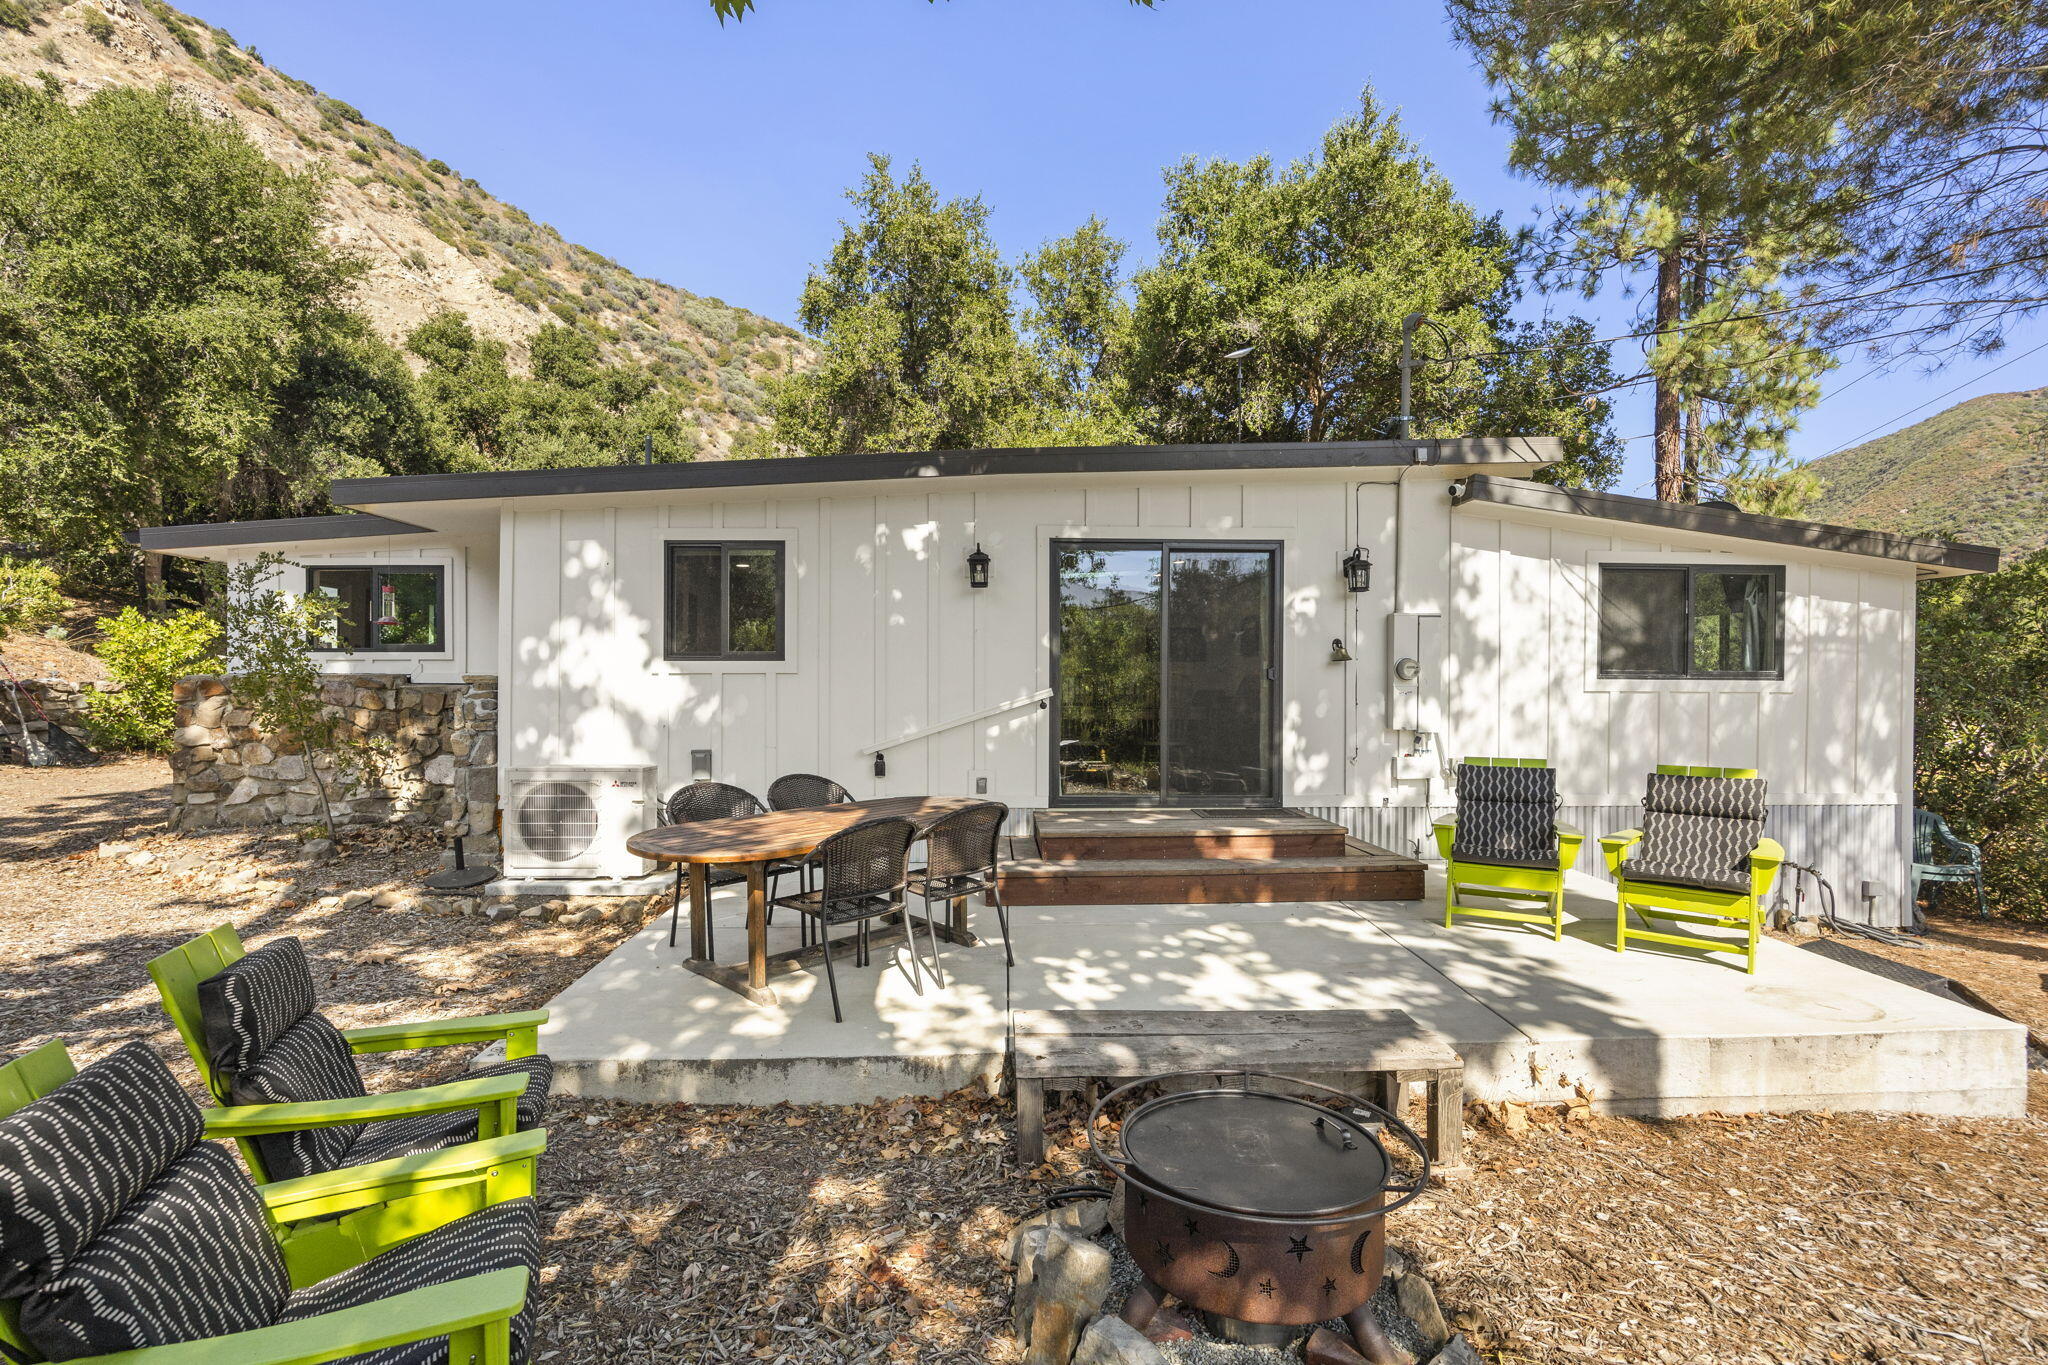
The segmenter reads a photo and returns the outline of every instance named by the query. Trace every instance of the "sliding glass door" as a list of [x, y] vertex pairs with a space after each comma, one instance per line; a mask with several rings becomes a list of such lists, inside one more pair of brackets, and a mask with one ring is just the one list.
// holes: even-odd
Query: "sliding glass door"
[[1055, 541], [1053, 545], [1055, 744], [1051, 793], [1061, 804], [1273, 804], [1277, 791], [1277, 546], [1212, 542]]

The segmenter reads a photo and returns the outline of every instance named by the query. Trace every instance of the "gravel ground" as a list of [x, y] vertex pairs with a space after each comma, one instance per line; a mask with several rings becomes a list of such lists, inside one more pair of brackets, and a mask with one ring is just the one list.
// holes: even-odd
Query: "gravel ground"
[[[1393, 1239], [1436, 1284], [1447, 1309], [1493, 1360], [1518, 1365], [2024, 1361], [2048, 1356], [2048, 1121], [1858, 1116], [1710, 1117], [1658, 1123], [1473, 1106], [1473, 1171], [1394, 1218]], [[545, 1263], [537, 1361], [560, 1365], [863, 1361], [1009, 1365], [1002, 1235], [1049, 1188], [1083, 1172], [1072, 1109], [1054, 1107], [1050, 1160], [1029, 1180], [1010, 1171], [1008, 1105], [975, 1093], [865, 1107], [740, 1109], [557, 1101], [544, 1174]], [[163, 832], [162, 765], [134, 759], [85, 770], [0, 770], [0, 929], [14, 949], [0, 975], [0, 1054], [60, 1034], [86, 1059], [141, 1037], [190, 1075], [142, 970], [145, 959], [224, 919], [256, 941], [290, 932], [306, 939], [333, 1015], [342, 1025], [530, 1006], [555, 995], [623, 936], [613, 925], [535, 926], [320, 908], [340, 888], [402, 883], [433, 863], [432, 843], [407, 834], [351, 841], [333, 865], [304, 868], [287, 839], [234, 833], [175, 839]], [[2023, 990], [2042, 936], [2006, 926], [1942, 941], [1945, 974]], [[94, 856], [97, 843], [118, 838], [197, 868], [181, 877]], [[218, 875], [249, 863], [263, 870], [254, 890], [223, 892]]]

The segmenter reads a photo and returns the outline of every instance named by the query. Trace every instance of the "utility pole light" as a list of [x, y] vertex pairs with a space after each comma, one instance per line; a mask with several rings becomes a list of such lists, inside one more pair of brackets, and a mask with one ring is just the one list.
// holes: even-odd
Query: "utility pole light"
[[1244, 361], [1254, 353], [1255, 346], [1247, 346], [1225, 354], [1224, 358], [1235, 362], [1237, 373], [1237, 389], [1236, 420], [1238, 440], [1241, 444], [1244, 439], [1243, 391], [1244, 383]]

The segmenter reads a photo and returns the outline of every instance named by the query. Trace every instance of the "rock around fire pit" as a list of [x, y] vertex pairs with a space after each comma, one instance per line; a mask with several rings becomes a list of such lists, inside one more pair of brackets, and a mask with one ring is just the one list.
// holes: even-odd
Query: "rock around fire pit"
[[[1099, 1242], [1108, 1213], [1098, 1208], [1103, 1189], [1081, 1187], [1053, 1196], [1078, 1201], [1028, 1221], [1016, 1236], [1019, 1336], [1033, 1365], [1163, 1362], [1162, 1346], [1189, 1360], [1280, 1359], [1297, 1350], [1319, 1365], [1404, 1365], [1447, 1346], [1440, 1313], [1420, 1331], [1402, 1319], [1415, 1352], [1390, 1341], [1372, 1307], [1385, 1274], [1385, 1216], [1418, 1197], [1429, 1180], [1425, 1145], [1397, 1117], [1355, 1096], [1309, 1082], [1254, 1071], [1152, 1076], [1113, 1090], [1099, 1102], [1087, 1128], [1096, 1158], [1119, 1179], [1117, 1242]], [[1108, 1298], [1119, 1250], [1127, 1254], [1129, 1287], [1115, 1320], [1089, 1320]], [[1129, 1106], [1107, 1148], [1102, 1138], [1119, 1106]], [[1398, 1162], [1381, 1139], [1389, 1133], [1407, 1150]]]

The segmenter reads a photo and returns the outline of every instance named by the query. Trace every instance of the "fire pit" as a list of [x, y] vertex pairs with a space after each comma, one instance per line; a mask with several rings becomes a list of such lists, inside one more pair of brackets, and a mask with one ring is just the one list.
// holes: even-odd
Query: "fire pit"
[[[1399, 1118], [1353, 1095], [1297, 1079], [1245, 1071], [1168, 1074], [1136, 1080], [1101, 1097], [1087, 1129], [1096, 1158], [1125, 1183], [1125, 1245], [1144, 1277], [1121, 1310], [1124, 1320], [1143, 1332], [1169, 1294], [1203, 1313], [1220, 1337], [1277, 1344], [1321, 1321], [1343, 1317], [1368, 1360], [1397, 1360], [1366, 1305], [1381, 1283], [1384, 1261], [1384, 1216], [1417, 1198], [1428, 1181], [1428, 1160], [1422, 1141]], [[1147, 1086], [1163, 1090], [1126, 1114], [1112, 1151], [1104, 1149], [1096, 1121], [1113, 1104]], [[1377, 1130], [1391, 1131], [1415, 1152], [1420, 1172], [1401, 1180]]]

